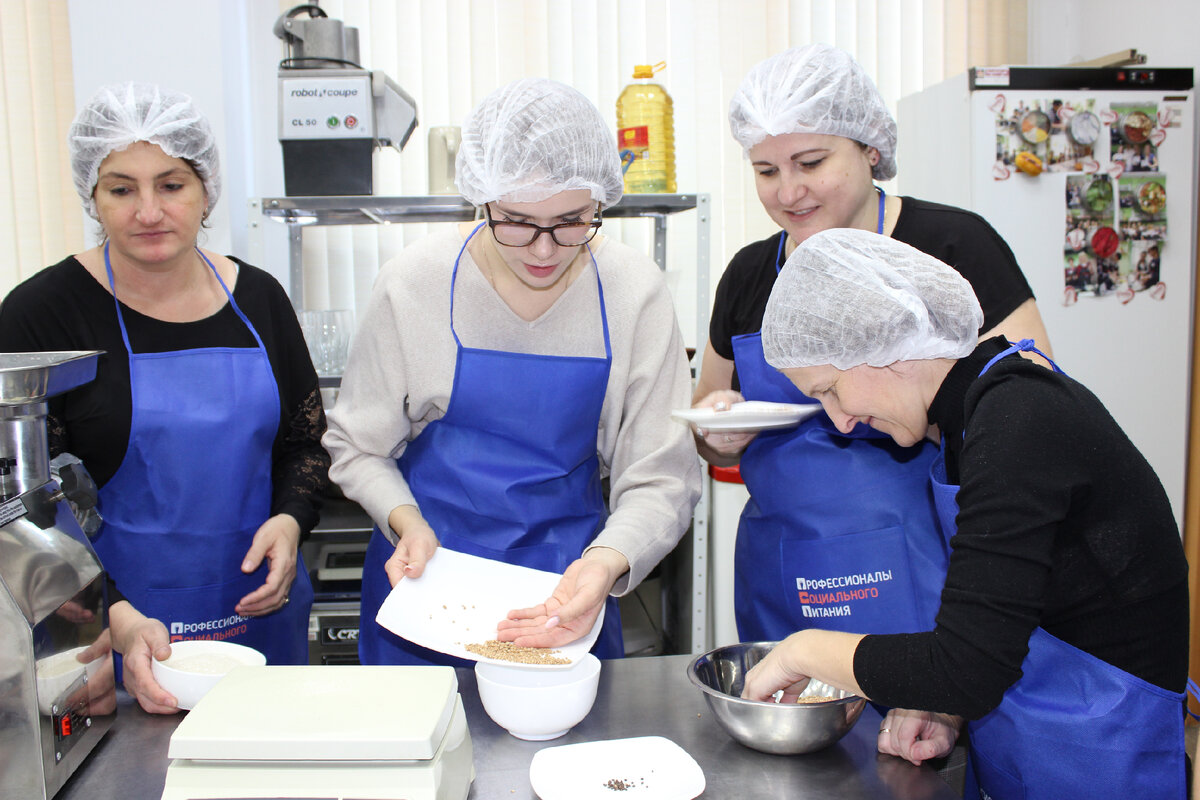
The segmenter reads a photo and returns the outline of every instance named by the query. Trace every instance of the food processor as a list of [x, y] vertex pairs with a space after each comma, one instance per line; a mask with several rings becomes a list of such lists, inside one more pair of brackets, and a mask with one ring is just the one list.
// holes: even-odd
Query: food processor
[[416, 101], [382, 71], [365, 69], [359, 62], [358, 30], [328, 16], [320, 7], [313, 3], [297, 6], [279, 17], [273, 33], [285, 43], [287, 56], [280, 62], [278, 75], [279, 107], [279, 138], [283, 152], [285, 192], [289, 196], [370, 195], [374, 192], [373, 157], [375, 149], [389, 146], [401, 152], [418, 123]]

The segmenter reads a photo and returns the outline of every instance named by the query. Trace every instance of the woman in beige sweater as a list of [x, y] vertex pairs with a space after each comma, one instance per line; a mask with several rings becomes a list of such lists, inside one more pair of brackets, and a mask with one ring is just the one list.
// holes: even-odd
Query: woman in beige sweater
[[[631, 591], [684, 534], [700, 490], [699, 466], [688, 429], [670, 420], [669, 411], [689, 405], [690, 377], [670, 295], [656, 265], [644, 255], [599, 234], [603, 209], [619, 201], [623, 181], [613, 137], [596, 108], [578, 92], [554, 81], [535, 79], [512, 83], [491, 94], [468, 116], [456, 167], [458, 188], [485, 219], [432, 235], [408, 248], [381, 271], [354, 343], [324, 442], [334, 458], [330, 476], [376, 520], [364, 570], [360, 656], [363, 663], [461, 663], [405, 641], [372, 621], [394, 584], [419, 577], [439, 546], [564, 575], [550, 598], [498, 621], [498, 638], [524, 646], [558, 647], [585, 636], [607, 602], [603, 629], [593, 650], [601, 657], [623, 656], [615, 597]], [[607, 505], [600, 482], [609, 478]]]

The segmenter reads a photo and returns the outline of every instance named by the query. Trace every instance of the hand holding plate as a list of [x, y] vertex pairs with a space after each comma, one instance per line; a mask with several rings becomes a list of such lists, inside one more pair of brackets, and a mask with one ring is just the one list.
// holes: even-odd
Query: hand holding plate
[[617, 579], [628, 570], [628, 563], [624, 556], [611, 548], [596, 547], [569, 565], [550, 598], [538, 606], [510, 611], [507, 619], [499, 623], [497, 639], [525, 647], [557, 648], [570, 643], [589, 633]]
[[405, 577], [414, 578], [420, 577], [427, 563], [438, 547], [439, 543], [436, 535], [415, 506], [409, 505], [395, 507], [389, 515], [389, 525], [399, 538], [395, 550], [385, 563], [385, 571], [393, 588]]

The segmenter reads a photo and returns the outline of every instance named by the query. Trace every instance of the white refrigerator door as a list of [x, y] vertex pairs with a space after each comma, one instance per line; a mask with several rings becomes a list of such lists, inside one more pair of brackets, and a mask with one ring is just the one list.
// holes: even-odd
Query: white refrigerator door
[[[1036, 296], [1056, 362], [1068, 374], [1086, 385], [1099, 397], [1158, 473], [1180, 522], [1183, 511], [1189, 406], [1196, 229], [1196, 136], [1193, 92], [1153, 90], [1119, 91], [969, 89], [965, 74], [899, 102], [899, 188], [902, 194], [964, 207], [981, 214], [1011, 246]], [[1009, 178], [998, 181], [993, 173], [996, 160], [996, 120], [1001, 94], [1008, 110], [1035, 102], [1093, 100], [1097, 114], [1116, 104], [1152, 103], [1174, 111], [1173, 121], [1157, 151], [1167, 193], [1167, 241], [1162, 245], [1160, 278], [1166, 289], [1160, 300], [1147, 291], [1081, 297], [1069, 304], [1065, 291], [1064, 264], [1067, 176], [1078, 172], [1045, 172], [1033, 177], [1014, 170]], [[1097, 177], [1107, 175], [1111, 164], [1109, 143], [1113, 125], [1105, 124], [1095, 145]]]

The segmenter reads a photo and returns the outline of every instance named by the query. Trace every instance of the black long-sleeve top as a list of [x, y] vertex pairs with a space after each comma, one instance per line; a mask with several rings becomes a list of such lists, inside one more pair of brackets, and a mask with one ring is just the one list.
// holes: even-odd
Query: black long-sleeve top
[[1081, 384], [1012, 353], [978, 376], [988, 360], [1008, 346], [1001, 337], [985, 341], [952, 368], [932, 402], [928, 416], [944, 436], [948, 481], [960, 484], [958, 523], [935, 629], [927, 633], [865, 636], [853, 656], [856, 680], [871, 699], [890, 706], [945, 712], [977, 720], [998, 705], [1005, 690], [1020, 678], [1029, 637], [1037, 626], [1070, 644], [1148, 682], [1180, 693], [1187, 677], [1189, 622], [1187, 567], [1178, 530], [1166, 494], [1152, 469], [1098, 399]]
[[[65, 451], [77, 456], [100, 488], [112, 478], [126, 455], [132, 413], [128, 356], [119, 327], [112, 295], [72, 256], [45, 269], [15, 287], [0, 305], [0, 349], [6, 352], [101, 350], [95, 380], [48, 400], [48, 441], [51, 458]], [[239, 267], [233, 297], [261, 336], [279, 389], [281, 414], [272, 450], [272, 515], [287, 513], [295, 518], [305, 536], [318, 522], [320, 494], [328, 484], [329, 457], [319, 442], [326, 427], [317, 378], [302, 333], [285, 291], [269, 273], [233, 258]], [[161, 321], [142, 314], [122, 304], [122, 313], [134, 352], [161, 352], [204, 347], [256, 347], [258, 343], [227, 302], [218, 313], [199, 321], [179, 323]]]

